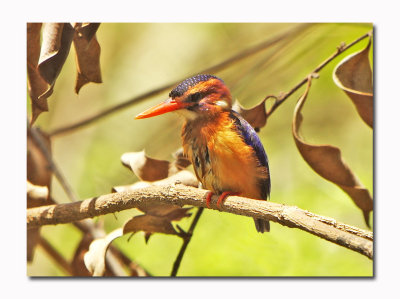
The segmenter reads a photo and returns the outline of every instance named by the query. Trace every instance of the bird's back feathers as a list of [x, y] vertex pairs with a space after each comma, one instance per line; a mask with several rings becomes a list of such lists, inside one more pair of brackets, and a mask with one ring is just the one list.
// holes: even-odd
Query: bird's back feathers
[[243, 138], [246, 144], [252, 147], [256, 154], [259, 164], [265, 167], [268, 173], [268, 178], [264, 178], [260, 180], [261, 191], [263, 195], [263, 199], [267, 199], [269, 197], [271, 188], [269, 171], [268, 158], [266, 154], [263, 146], [257, 134], [253, 128], [241, 115], [234, 111], [231, 111], [230, 116], [235, 123], [236, 123], [236, 127]]

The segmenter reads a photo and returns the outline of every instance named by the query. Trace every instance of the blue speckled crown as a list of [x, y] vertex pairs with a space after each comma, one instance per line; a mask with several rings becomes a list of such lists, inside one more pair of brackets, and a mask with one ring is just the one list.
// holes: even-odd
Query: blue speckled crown
[[194, 86], [200, 82], [209, 80], [210, 78], [214, 78], [219, 80], [223, 82], [223, 80], [215, 76], [211, 75], [204, 74], [200, 74], [195, 76], [194, 76], [183, 81], [179, 84], [170, 92], [169, 96], [172, 98], [178, 97], [183, 95], [190, 87]]

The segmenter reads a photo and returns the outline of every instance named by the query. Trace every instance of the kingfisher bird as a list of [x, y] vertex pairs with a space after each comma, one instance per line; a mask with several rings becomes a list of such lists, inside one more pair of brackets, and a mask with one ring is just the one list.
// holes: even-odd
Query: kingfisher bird
[[[206, 198], [206, 204], [209, 209], [211, 200], [213, 194], [219, 194], [217, 205], [218, 209], [228, 195], [238, 195], [258, 200], [267, 200], [270, 194], [271, 187], [268, 160], [265, 150], [257, 134], [251, 125], [239, 114], [232, 110], [232, 99], [230, 91], [222, 79], [212, 75], [199, 74], [181, 82], [171, 91], [167, 100], [137, 115], [136, 119], [147, 118], [174, 111], [182, 115], [185, 120], [181, 134], [184, 153], [192, 163], [196, 175], [203, 187], [209, 191]], [[262, 233], [270, 231], [269, 221], [261, 219], [253, 218], [257, 231]]]

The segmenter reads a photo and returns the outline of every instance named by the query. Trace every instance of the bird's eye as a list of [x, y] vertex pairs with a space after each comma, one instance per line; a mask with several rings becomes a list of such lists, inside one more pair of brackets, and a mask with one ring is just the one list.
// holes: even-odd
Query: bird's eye
[[199, 101], [203, 96], [204, 95], [200, 92], [195, 92], [197, 93], [190, 94], [187, 99], [187, 102], [191, 102], [194, 103]]

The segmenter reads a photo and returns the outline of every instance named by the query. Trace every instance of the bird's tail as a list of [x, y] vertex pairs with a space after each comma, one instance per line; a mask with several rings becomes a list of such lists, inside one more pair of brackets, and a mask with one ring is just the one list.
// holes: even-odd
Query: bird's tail
[[261, 233], [268, 232], [270, 231], [270, 224], [268, 220], [261, 219], [257, 218], [254, 218], [254, 220], [257, 231]]

